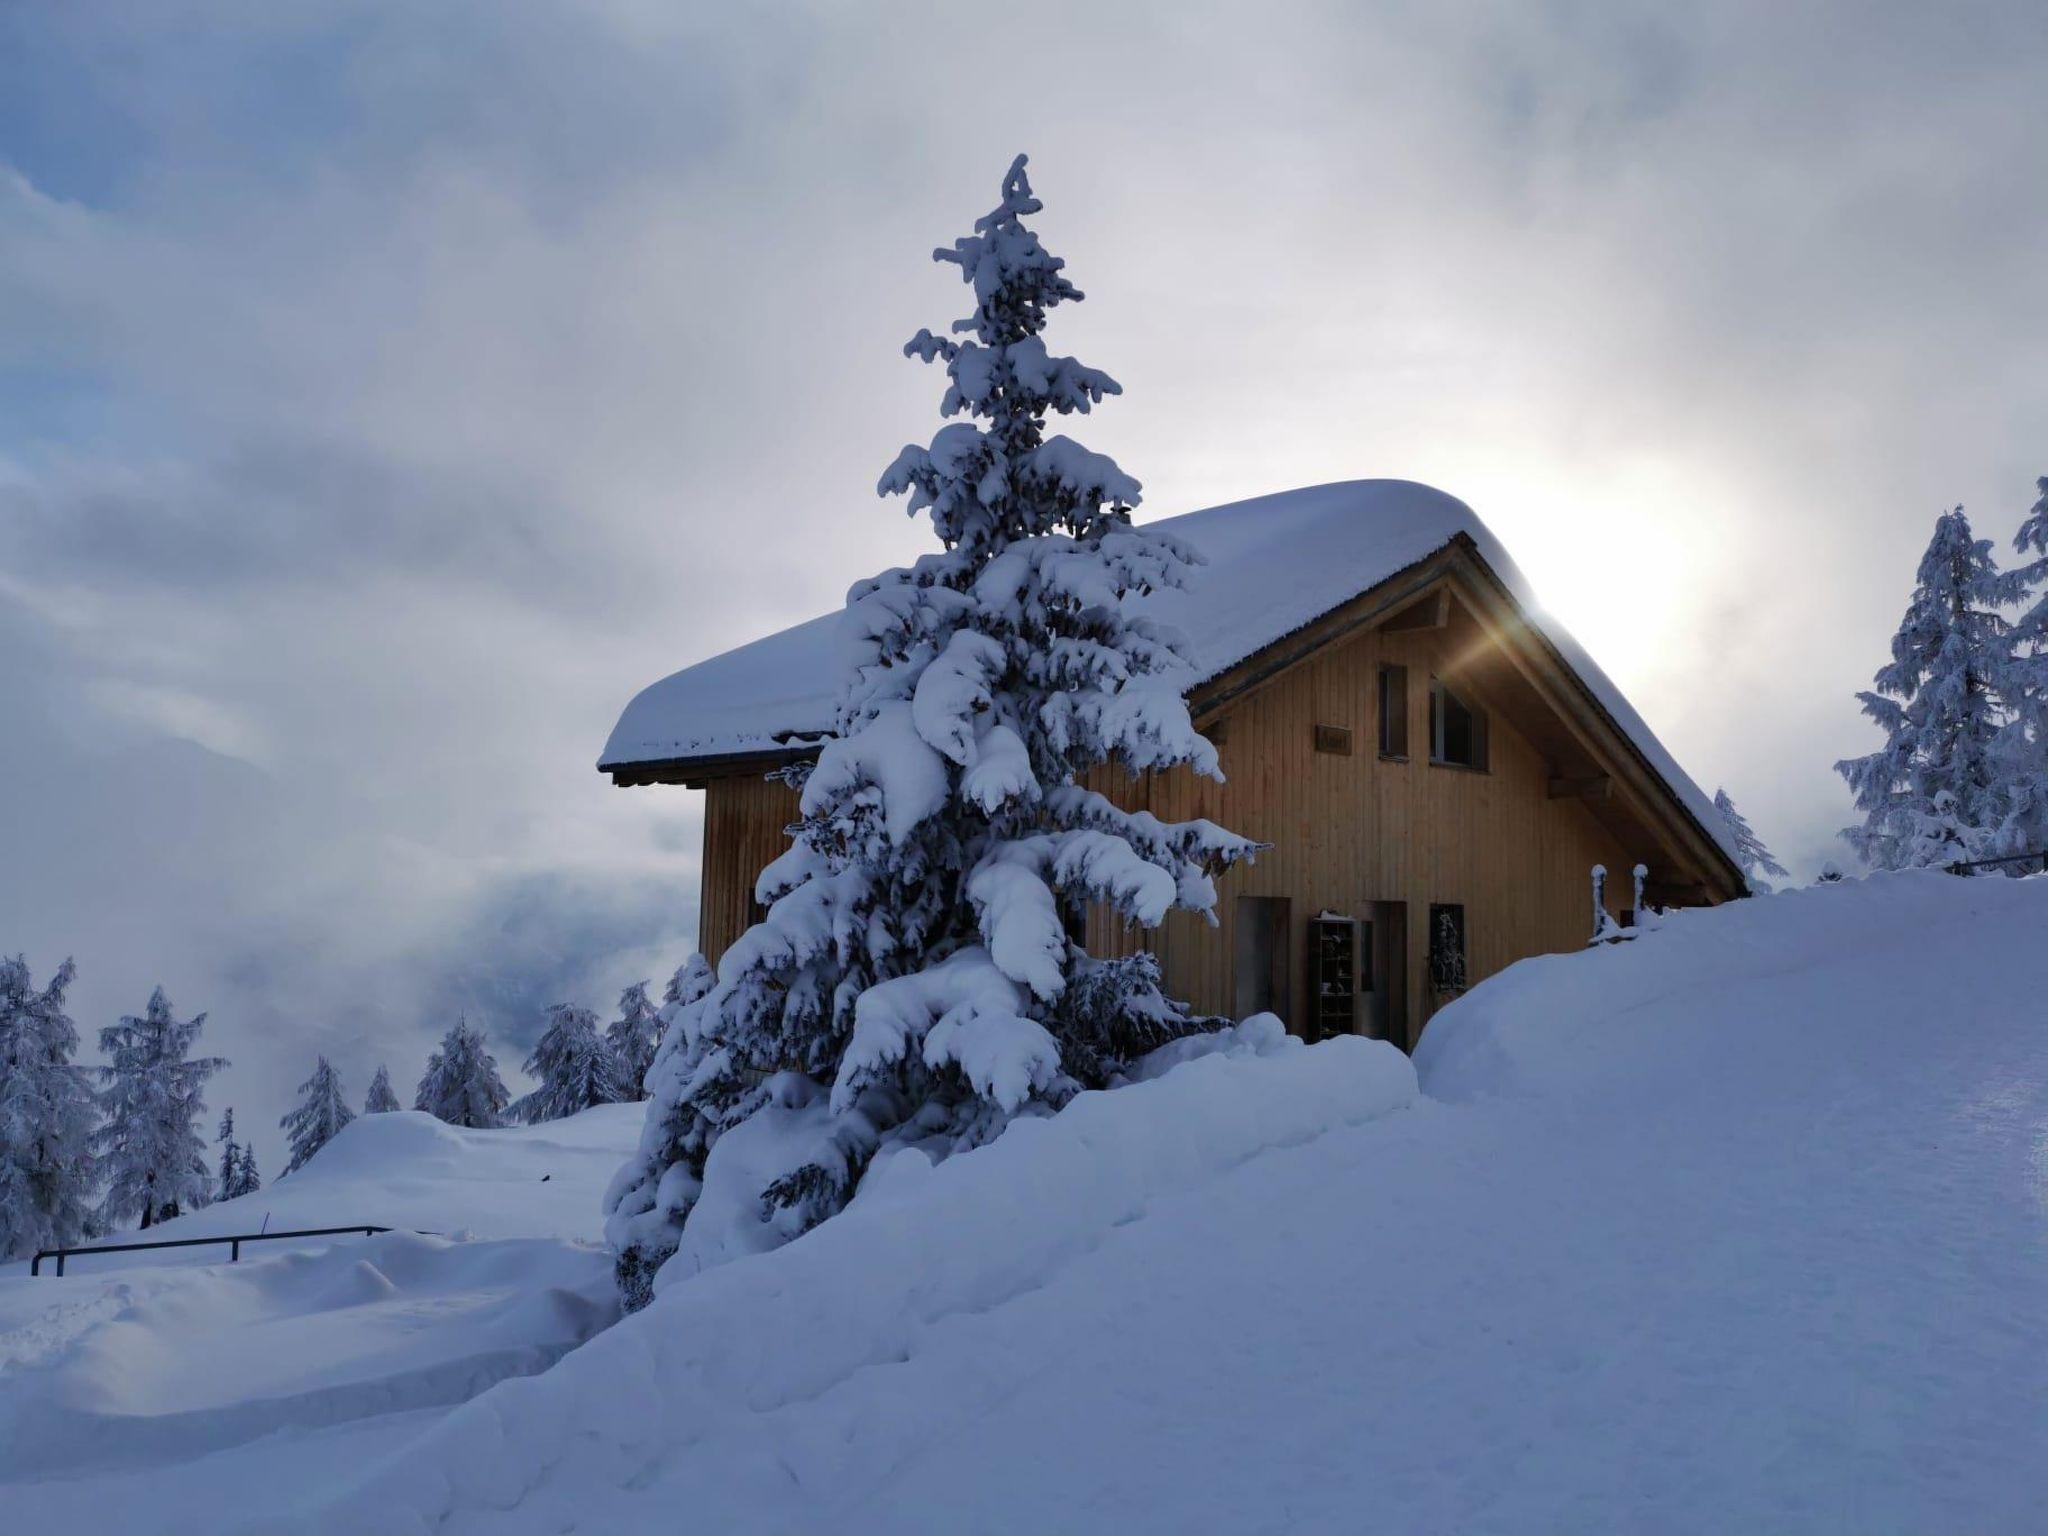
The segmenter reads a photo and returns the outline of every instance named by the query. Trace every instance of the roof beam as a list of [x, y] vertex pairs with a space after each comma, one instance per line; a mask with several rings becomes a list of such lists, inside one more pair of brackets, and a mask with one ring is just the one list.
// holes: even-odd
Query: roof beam
[[1611, 798], [1613, 786], [1610, 775], [1601, 774], [1583, 777], [1553, 777], [1548, 780], [1547, 795], [1552, 800], [1578, 798], [1605, 801]]
[[1447, 585], [1440, 586], [1417, 602], [1391, 616], [1378, 627], [1384, 632], [1400, 632], [1444, 629], [1448, 626], [1450, 614], [1450, 593]]

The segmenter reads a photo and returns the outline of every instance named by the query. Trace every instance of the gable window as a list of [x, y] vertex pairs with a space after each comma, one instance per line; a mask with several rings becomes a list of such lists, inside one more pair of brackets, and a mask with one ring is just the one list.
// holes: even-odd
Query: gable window
[[1487, 721], [1484, 711], [1459, 696], [1438, 678], [1432, 678], [1430, 686], [1430, 761], [1435, 764], [1464, 767], [1484, 771], [1488, 766], [1488, 742]]
[[1401, 665], [1383, 664], [1378, 669], [1378, 753], [1383, 758], [1405, 759], [1408, 754], [1407, 668]]

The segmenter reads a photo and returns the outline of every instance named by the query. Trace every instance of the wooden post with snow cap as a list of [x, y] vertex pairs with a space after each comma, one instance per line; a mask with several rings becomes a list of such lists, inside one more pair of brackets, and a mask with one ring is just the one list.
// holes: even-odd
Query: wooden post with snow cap
[[1639, 862], [1632, 869], [1633, 886], [1630, 928], [1640, 930], [1645, 910], [1644, 897], [1645, 886], [1648, 872], [1646, 865]]
[[1592, 897], [1592, 933], [1589, 943], [1599, 943], [1604, 936], [1607, 920], [1604, 904], [1604, 884], [1607, 872], [1603, 864], [1596, 864], [1591, 867]]

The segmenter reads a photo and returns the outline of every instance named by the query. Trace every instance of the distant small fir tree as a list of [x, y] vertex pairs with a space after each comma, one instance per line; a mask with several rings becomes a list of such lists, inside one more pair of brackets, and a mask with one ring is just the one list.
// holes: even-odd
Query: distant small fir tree
[[257, 1192], [263, 1185], [258, 1169], [252, 1144], [244, 1144], [241, 1148], [234, 1193], [237, 1197]]
[[484, 1032], [460, 1016], [432, 1055], [417, 1088], [414, 1107], [452, 1125], [472, 1129], [492, 1129], [502, 1124], [510, 1102], [509, 1092], [498, 1073], [495, 1058], [489, 1053]]
[[626, 1097], [636, 1100], [644, 1096], [643, 1083], [659, 1043], [662, 1031], [659, 1013], [648, 997], [648, 982], [638, 982], [623, 990], [619, 1003], [619, 1017], [607, 1028], [605, 1038], [617, 1063], [621, 1084], [629, 1090]]
[[232, 1107], [227, 1107], [217, 1130], [216, 1141], [221, 1148], [217, 1174], [217, 1200], [233, 1199], [238, 1192], [236, 1187], [239, 1176], [241, 1147], [235, 1138], [234, 1112]]
[[559, 1002], [548, 1009], [548, 1025], [523, 1067], [540, 1085], [514, 1105], [515, 1116], [530, 1124], [564, 1118], [598, 1105], [630, 1100], [637, 1091], [624, 1081], [617, 1058], [597, 1029], [596, 1015], [590, 1010]]
[[363, 1113], [370, 1114], [397, 1111], [403, 1107], [391, 1086], [387, 1068], [380, 1063], [367, 1093]]
[[340, 1075], [323, 1055], [319, 1057], [313, 1075], [299, 1086], [300, 1102], [279, 1121], [290, 1139], [290, 1158], [282, 1176], [288, 1176], [301, 1168], [356, 1117], [346, 1104]]

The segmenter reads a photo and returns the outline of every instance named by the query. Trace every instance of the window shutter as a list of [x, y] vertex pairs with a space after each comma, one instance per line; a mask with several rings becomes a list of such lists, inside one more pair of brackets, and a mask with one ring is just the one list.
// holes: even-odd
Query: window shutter
[[1487, 712], [1475, 704], [1471, 710], [1472, 756], [1471, 767], [1480, 771], [1490, 770], [1489, 753], [1489, 725]]

